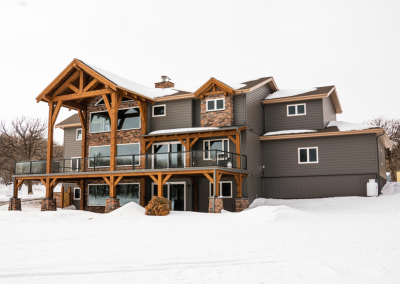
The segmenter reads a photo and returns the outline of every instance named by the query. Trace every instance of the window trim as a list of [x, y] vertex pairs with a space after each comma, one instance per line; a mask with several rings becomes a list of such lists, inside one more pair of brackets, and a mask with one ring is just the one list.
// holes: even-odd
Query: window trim
[[[314, 164], [319, 163], [319, 152], [318, 147], [300, 147], [302, 148], [298, 148], [298, 164]], [[310, 155], [309, 154], [309, 149], [314, 149], [318, 150], [316, 152], [317, 161], [313, 162], [310, 162], [309, 159]], [[305, 150], [303, 149], [307, 149], [307, 162], [300, 162], [300, 150]]]
[[[287, 115], [288, 117], [295, 116], [299, 116], [306, 115], [306, 103], [301, 103], [303, 104], [297, 104], [287, 105]], [[299, 106], [300, 105], [304, 105], [304, 114], [298, 114], [298, 111], [297, 106]], [[290, 106], [295, 106], [295, 114], [289, 114], [289, 107], [292, 107]]]
[[[106, 185], [110, 186], [106, 183], [95, 184], [91, 183], [92, 184], [88, 184], [88, 191], [87, 202], [86, 202], [88, 207], [105, 207], [105, 205], [89, 205], [89, 189], [90, 185]], [[140, 200], [141, 194], [141, 184], [137, 182], [126, 182], [124, 183], [118, 183], [118, 185], [117, 186], [121, 184], [138, 184], [139, 186], [139, 202], [141, 199]]]
[[[233, 185], [232, 181], [219, 181], [220, 192], [220, 196], [216, 196], [214, 197], [223, 198], [233, 198]], [[229, 196], [221, 196], [222, 192], [221, 187], [221, 183], [230, 183], [231, 185], [231, 195]], [[210, 199], [212, 197], [211, 192], [211, 185], [214, 183], [209, 182], [209, 195]]]
[[[217, 111], [221, 111], [225, 110], [225, 98], [216, 98], [218, 99], [214, 99], [206, 100], [206, 111], [208, 112]], [[223, 108], [221, 109], [216, 109], [216, 101], [218, 100], [223, 100]], [[208, 107], [208, 102], [210, 101], [214, 101], [214, 110], [209, 110]]]
[[[105, 112], [109, 113], [108, 112], [107, 110], [100, 110], [102, 111], [98, 111], [90, 112], [89, 119], [89, 132], [90, 134], [103, 133], [111, 132], [111, 128], [109, 131], [105, 131], [93, 132], [91, 130], [91, 115], [94, 113]], [[123, 131], [132, 130], [141, 129], [142, 125], [141, 124], [141, 115], [139, 107], [128, 107], [126, 108], [119, 108], [118, 111], [121, 110], [127, 109], [131, 109], [135, 108], [139, 109], [140, 116], [139, 117], [139, 126], [138, 128], [122, 129], [118, 130], [117, 128], [117, 131]]]
[[[217, 139], [203, 140], [203, 159], [206, 160], [212, 160], [209, 154], [209, 158], [206, 158], [205, 156], [206, 152], [204, 151], [214, 151], [212, 150], [206, 150], [205, 148], [205, 144], [206, 142], [217, 141], [221, 141], [219, 140], [223, 141], [226, 140], [228, 141], [227, 146], [228, 146], [228, 150], [223, 149], [223, 150], [221, 151], [228, 152], [229, 152], [229, 139], [227, 138], [220, 138], [222, 139]], [[223, 148], [224, 148], [224, 143], [222, 143]], [[220, 160], [222, 160], [218, 158], [218, 157], [216, 158]]]
[[[77, 128], [76, 131], [76, 139], [77, 141], [81, 141], [82, 139], [83, 131], [82, 133], [82, 128]], [[78, 139], [78, 133], [79, 129], [81, 132], [81, 139]]]
[[[127, 145], [138, 144], [139, 146], [139, 154], [136, 155], [140, 155], [140, 142], [135, 142], [133, 143], [117, 144], [117, 146], [120, 145]], [[111, 145], [98, 145], [94, 146], [89, 146], [89, 151], [88, 155], [90, 155], [90, 148], [101, 147], [107, 146], [111, 147]], [[116, 165], [116, 167], [128, 167], [133, 165]], [[96, 168], [108, 168], [111, 166], [96, 166]], [[90, 159], [88, 159], [88, 168], [95, 168], [89, 166], [90, 164]], [[135, 166], [140, 166], [140, 160], [142, 159], [139, 159], [139, 164], [135, 164]], [[93, 158], [89, 156], [88, 156], [88, 158]]]
[[77, 189], [82, 190], [78, 187], [74, 187], [73, 190], [73, 200], [81, 200], [82, 191], [81, 193], [80, 191], [80, 198], [79, 199], [75, 198], [75, 190]]
[[[162, 104], [160, 105], [153, 105], [152, 108], [152, 117], [161, 117], [166, 116], [166, 104]], [[154, 112], [154, 108], [156, 107], [160, 107], [163, 106], [164, 108], [164, 114], [162, 115], [155, 115]]]

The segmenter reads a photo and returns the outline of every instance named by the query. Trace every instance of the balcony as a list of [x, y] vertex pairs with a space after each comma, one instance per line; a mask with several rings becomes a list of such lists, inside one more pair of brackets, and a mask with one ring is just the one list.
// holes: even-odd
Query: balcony
[[[150, 154], [126, 155], [115, 156], [116, 171], [130, 171], [134, 170], [187, 168], [206, 167], [220, 167], [236, 169], [247, 169], [247, 156], [234, 153], [216, 150], [193, 150], [195, 151], [162, 153]], [[52, 160], [52, 169], [51, 173], [97, 172], [104, 171], [109, 171], [110, 165], [110, 157], [101, 157], [76, 158], [72, 159], [56, 159]], [[38, 174], [46, 174], [46, 161], [27, 161], [25, 162], [17, 162], [15, 165], [15, 175]]]

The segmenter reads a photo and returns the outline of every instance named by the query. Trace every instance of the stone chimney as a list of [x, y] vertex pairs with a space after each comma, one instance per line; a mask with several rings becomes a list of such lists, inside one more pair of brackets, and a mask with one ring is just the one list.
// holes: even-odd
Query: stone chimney
[[155, 88], [172, 88], [174, 87], [174, 83], [170, 81], [171, 79], [169, 77], [165, 76], [161, 76], [162, 81], [157, 83], [155, 83]]

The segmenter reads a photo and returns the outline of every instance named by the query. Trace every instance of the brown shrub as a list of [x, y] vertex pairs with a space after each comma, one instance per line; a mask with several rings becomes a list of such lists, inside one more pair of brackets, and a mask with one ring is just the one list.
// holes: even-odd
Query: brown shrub
[[153, 197], [145, 208], [145, 214], [148, 215], [161, 216], [165, 216], [169, 214], [172, 206], [171, 205], [171, 201], [163, 197], [153, 196]]

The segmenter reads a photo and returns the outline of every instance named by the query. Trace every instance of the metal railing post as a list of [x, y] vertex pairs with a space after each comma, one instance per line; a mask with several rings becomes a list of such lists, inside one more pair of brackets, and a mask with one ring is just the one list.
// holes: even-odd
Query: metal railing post
[[170, 168], [171, 164], [171, 152], [168, 152], [168, 159], [167, 168]]
[[135, 155], [132, 155], [132, 170], [136, 169], [135, 168]]
[[32, 174], [32, 161], [30, 161], [30, 169], [29, 173]]
[[216, 166], [218, 166], [218, 153], [216, 149], [215, 151], [215, 155], [216, 153], [215, 157], [216, 159], [215, 158]]
[[[65, 173], [65, 159], [63, 159], [63, 173]], [[71, 160], [71, 169], [72, 167], [72, 158]]]
[[94, 170], [95, 173], [96, 169], [96, 157], [93, 157], [94, 161], [94, 166], [93, 164]]

